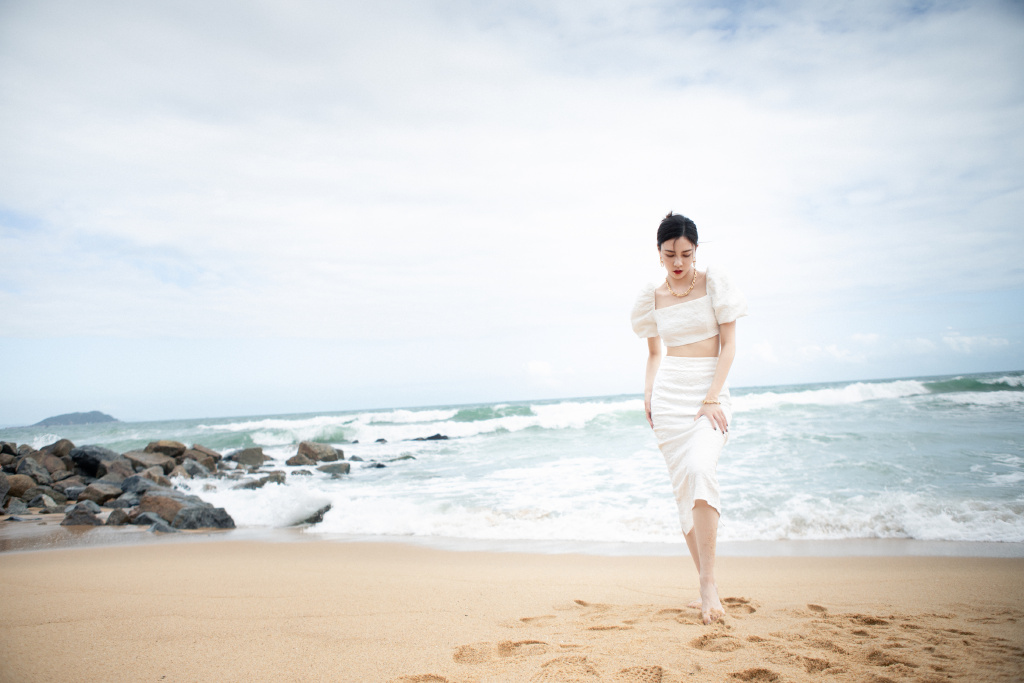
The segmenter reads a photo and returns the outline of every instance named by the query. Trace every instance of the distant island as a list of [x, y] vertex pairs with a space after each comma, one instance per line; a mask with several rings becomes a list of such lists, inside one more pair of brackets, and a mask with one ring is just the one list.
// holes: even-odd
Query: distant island
[[79, 412], [64, 414], [47, 418], [31, 426], [63, 426], [110, 422], [119, 422], [116, 418], [99, 411], [92, 411], [90, 412]]

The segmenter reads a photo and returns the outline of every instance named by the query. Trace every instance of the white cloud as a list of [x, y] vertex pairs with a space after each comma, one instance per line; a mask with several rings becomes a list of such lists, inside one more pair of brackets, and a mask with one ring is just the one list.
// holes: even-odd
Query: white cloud
[[977, 351], [1009, 346], [1009, 340], [1001, 337], [977, 336], [970, 336], [962, 335], [956, 332], [952, 332], [943, 336], [942, 341], [951, 349], [959, 353], [970, 354]]

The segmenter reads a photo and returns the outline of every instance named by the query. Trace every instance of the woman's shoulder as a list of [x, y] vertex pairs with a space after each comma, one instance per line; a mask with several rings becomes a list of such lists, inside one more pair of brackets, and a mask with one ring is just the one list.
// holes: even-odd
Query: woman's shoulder
[[747, 314], [747, 304], [745, 298], [727, 271], [719, 266], [709, 266], [706, 271], [707, 283], [707, 290], [720, 322], [729, 322]]

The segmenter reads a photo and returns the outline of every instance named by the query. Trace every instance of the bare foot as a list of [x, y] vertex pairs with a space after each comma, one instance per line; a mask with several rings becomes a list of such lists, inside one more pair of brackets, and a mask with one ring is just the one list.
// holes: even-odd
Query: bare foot
[[717, 587], [713, 582], [706, 585], [708, 586], [701, 585], [701, 612], [703, 624], [708, 625], [717, 622], [723, 619], [725, 615], [724, 609], [719, 598]]
[[[702, 608], [702, 603], [700, 599], [698, 599], [687, 603], [686, 607], [693, 609], [699, 609], [698, 610]], [[715, 589], [717, 592], [717, 584], [715, 584]]]

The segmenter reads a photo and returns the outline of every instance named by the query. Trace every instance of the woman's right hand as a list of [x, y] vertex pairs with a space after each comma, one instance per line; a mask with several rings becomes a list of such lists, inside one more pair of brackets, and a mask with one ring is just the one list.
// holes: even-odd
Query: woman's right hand
[[651, 399], [649, 396], [645, 396], [645, 409], [646, 417], [650, 426], [653, 430], [653, 424], [651, 404]]

